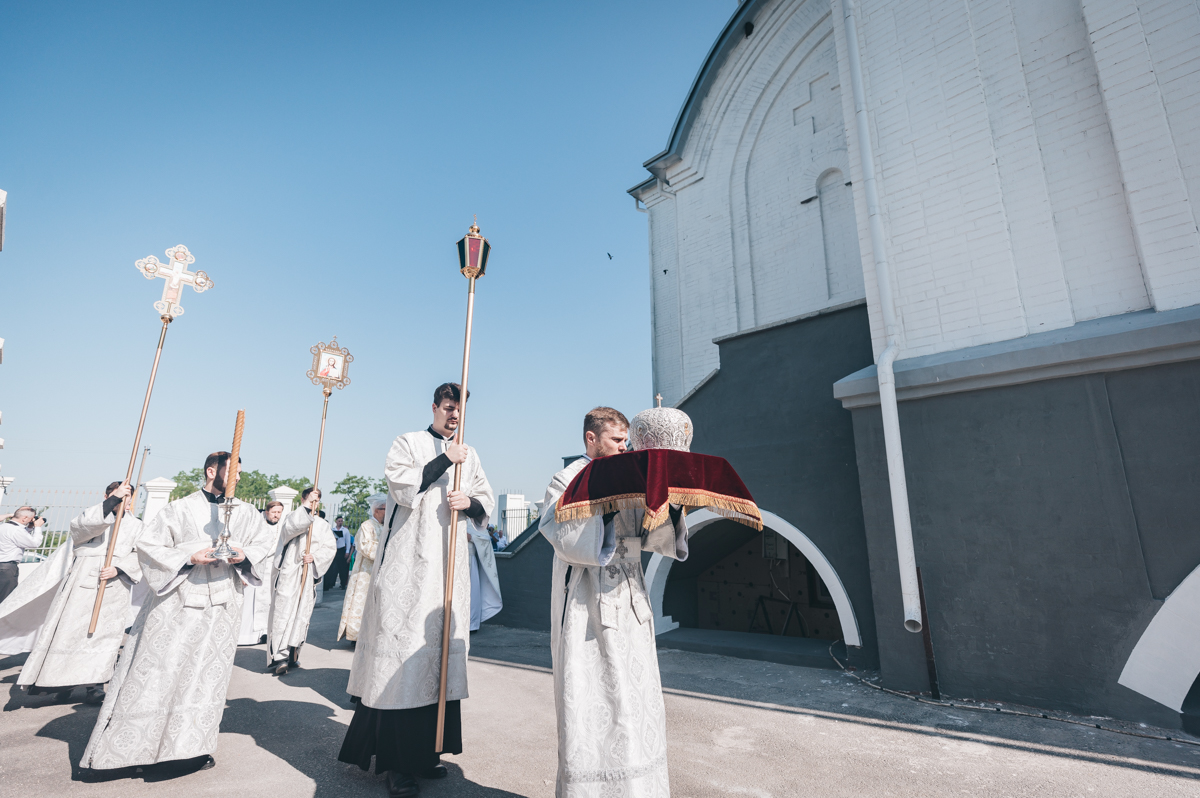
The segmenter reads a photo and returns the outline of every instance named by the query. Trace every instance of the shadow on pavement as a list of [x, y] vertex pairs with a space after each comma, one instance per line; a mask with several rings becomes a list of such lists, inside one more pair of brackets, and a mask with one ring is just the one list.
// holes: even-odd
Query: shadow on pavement
[[478, 631], [470, 633], [470, 659], [492, 660], [527, 666], [549, 669], [552, 665], [549, 633], [537, 631], [505, 627], [484, 623]]
[[[313, 780], [316, 785], [315, 795], [357, 794], [361, 791], [371, 790], [385, 796], [386, 789], [382, 778], [336, 760], [347, 726], [335, 719], [331, 709], [316, 704], [286, 700], [264, 701], [244, 698], [229, 701], [221, 726], [222, 733], [244, 734], [253, 738], [259, 746], [283, 760]], [[441, 781], [421, 781], [421, 794], [488, 798], [506, 798], [517, 794], [468, 781], [458, 766], [447, 760], [448, 777]]]
[[302, 667], [278, 678], [282, 683], [292, 687], [306, 687], [312, 689], [331, 703], [348, 708], [354, 707], [346, 690], [348, 671], [338, 668], [319, 668], [309, 669]]
[[334, 640], [340, 621], [344, 596], [344, 591], [336, 589], [332, 593], [326, 592], [322, 604], [314, 608], [308, 637], [305, 646], [313, 646], [327, 651], [340, 650], [353, 651], [353, 642], [344, 638], [340, 641]]
[[[923, 704], [870, 689], [846, 674], [835, 671], [660, 648], [658, 655], [665, 694], [802, 716], [823, 717], [874, 728], [884, 728], [927, 737], [976, 742], [1007, 749], [1195, 779], [1200, 760], [1200, 747], [1177, 742], [1150, 739], [1050, 720], [1019, 717]], [[550, 670], [550, 633], [485, 624], [471, 639], [471, 659], [529, 669]], [[1167, 736], [1182, 735], [1168, 730]]]
[[[84, 704], [75, 705], [71, 714], [58, 717], [48, 722], [35, 735], [39, 737], [58, 740], [66, 743], [68, 747], [68, 755], [72, 781], [81, 781], [81, 773], [79, 764], [98, 717], [100, 707]], [[31, 702], [38, 701], [53, 703], [51, 696], [27, 699]]]

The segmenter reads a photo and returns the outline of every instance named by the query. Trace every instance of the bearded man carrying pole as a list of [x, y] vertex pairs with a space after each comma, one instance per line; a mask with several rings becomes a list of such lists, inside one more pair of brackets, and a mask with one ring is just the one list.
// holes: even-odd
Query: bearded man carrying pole
[[[374, 756], [376, 773], [387, 773], [388, 794], [394, 798], [418, 794], [417, 778], [443, 778], [446, 774], [436, 743], [444, 595], [444, 570], [452, 514], [460, 524], [453, 553], [455, 594], [461, 598], [452, 605], [443, 753], [462, 753], [460, 700], [467, 697], [466, 666], [470, 617], [469, 524], [485, 530], [496, 501], [474, 448], [452, 441], [460, 421], [460, 385], [446, 382], [434, 391], [433, 422], [427, 429], [396, 437], [384, 465], [388, 491], [383, 537], [363, 615], [347, 691], [359, 699], [338, 759], [369, 771]], [[453, 490], [450, 466], [461, 465], [461, 490]]]
[[[253, 506], [232, 498], [240, 467], [237, 453], [242, 435], [239, 423], [233, 453], [221, 451], [209, 455], [204, 462], [204, 488], [171, 503], [146, 524], [137, 544], [139, 564], [152, 592], [127, 637], [92, 734], [80, 763], [91, 780], [121, 776], [128, 768], [170, 762], [181, 772], [212, 767], [241, 623], [242, 588], [245, 581], [258, 586], [274, 552], [278, 534]], [[218, 537], [230, 551], [227, 560], [219, 559]]]

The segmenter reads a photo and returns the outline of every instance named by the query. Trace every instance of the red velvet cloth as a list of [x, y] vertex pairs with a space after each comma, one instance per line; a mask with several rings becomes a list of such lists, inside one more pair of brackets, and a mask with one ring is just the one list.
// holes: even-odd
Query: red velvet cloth
[[556, 504], [555, 517], [558, 522], [592, 516], [621, 509], [646, 508], [643, 528], [652, 529], [666, 521], [670, 503], [695, 508], [703, 507], [757, 529], [762, 529], [761, 515], [749, 491], [728, 461], [720, 457], [666, 449], [645, 449], [594, 460], [578, 473]]

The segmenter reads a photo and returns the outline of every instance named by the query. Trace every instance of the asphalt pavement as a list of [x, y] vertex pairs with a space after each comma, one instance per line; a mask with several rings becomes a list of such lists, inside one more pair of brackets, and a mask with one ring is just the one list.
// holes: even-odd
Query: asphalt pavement
[[[1113, 733], [1082, 725], [926, 705], [873, 690], [841, 672], [664, 649], [659, 652], [668, 718], [670, 777], [674, 796], [1156, 796], [1200, 796], [1200, 746]], [[344, 689], [353, 652], [349, 644], [333, 642], [340, 614], [341, 591], [333, 591], [315, 612], [301, 669], [280, 678], [265, 674], [265, 646], [238, 648], [214, 769], [169, 779], [153, 773], [96, 784], [81, 782], [77, 765], [99, 709], [79, 703], [57, 704], [51, 696], [29, 697], [14, 685], [23, 656], [0, 660], [0, 681], [9, 691], [0, 719], [0, 796], [135, 797], [172, 794], [199, 796], [259, 795], [385, 797], [383, 780], [335, 760], [353, 710]], [[422, 783], [423, 795], [460, 797], [553, 796], [557, 758], [548, 634], [487, 625], [472, 637], [469, 677], [471, 698], [463, 702], [464, 754], [444, 758], [451, 774], [446, 780]]]

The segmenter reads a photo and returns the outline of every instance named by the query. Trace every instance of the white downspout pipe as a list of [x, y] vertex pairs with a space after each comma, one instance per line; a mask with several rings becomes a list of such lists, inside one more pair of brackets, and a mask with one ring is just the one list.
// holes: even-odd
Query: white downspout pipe
[[922, 631], [922, 617], [895, 386], [893, 364], [899, 351], [899, 328], [897, 322], [874, 167], [874, 156], [867, 115], [855, 13], [855, 0], [843, 0], [845, 36], [854, 104], [859, 152], [863, 174], [874, 263], [887, 344], [876, 362], [884, 436], [906, 630], [916, 633]]

